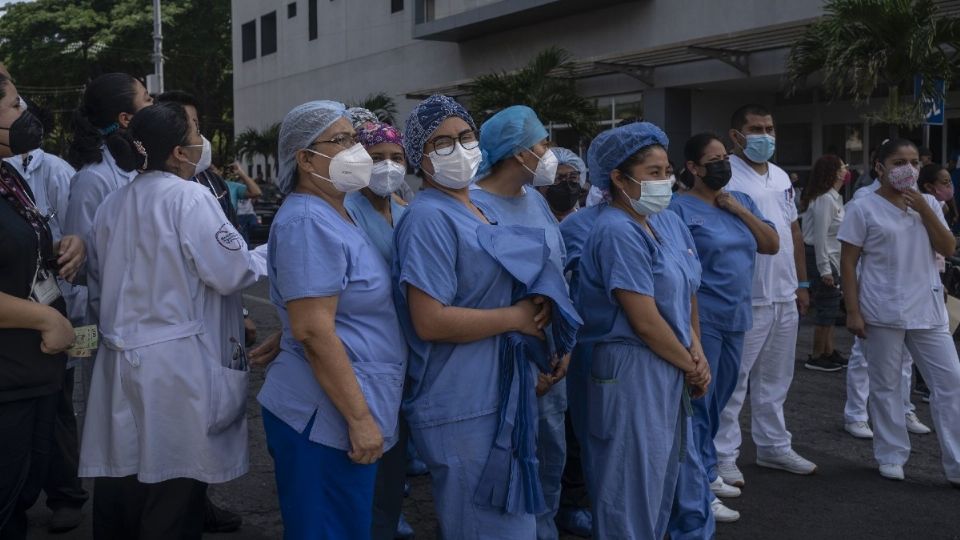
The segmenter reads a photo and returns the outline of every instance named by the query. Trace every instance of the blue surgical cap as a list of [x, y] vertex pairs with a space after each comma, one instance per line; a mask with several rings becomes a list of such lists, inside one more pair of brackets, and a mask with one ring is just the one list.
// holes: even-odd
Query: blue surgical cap
[[516, 105], [501, 110], [483, 123], [480, 129], [480, 147], [482, 154], [482, 159], [477, 175], [479, 177], [486, 176], [495, 165], [505, 158], [515, 155], [523, 149], [528, 149], [547, 138], [548, 133], [532, 109], [522, 105]]
[[453, 117], [458, 117], [465, 121], [471, 129], [476, 130], [476, 124], [464, 107], [448, 96], [440, 95], [432, 95], [418, 104], [411, 112], [406, 122], [404, 137], [404, 146], [408, 163], [415, 169], [419, 169], [423, 158], [423, 146], [444, 120]]
[[608, 190], [611, 182], [610, 173], [630, 157], [643, 149], [653, 145], [660, 145], [666, 148], [669, 143], [667, 136], [658, 126], [648, 122], [637, 122], [602, 132], [592, 142], [588, 151], [588, 160], [591, 184], [602, 190]]
[[305, 103], [294, 108], [286, 115], [280, 129], [278, 151], [279, 173], [275, 183], [283, 194], [288, 194], [293, 188], [295, 184], [296, 164], [296, 153], [314, 143], [319, 136], [339, 119], [344, 118], [349, 119], [345, 106], [339, 102], [323, 100]]
[[568, 149], [560, 147], [553, 147], [551, 149], [555, 156], [557, 157], [559, 165], [567, 165], [577, 170], [580, 175], [580, 183], [581, 187], [585, 184], [587, 171], [586, 165], [582, 159], [574, 152]]

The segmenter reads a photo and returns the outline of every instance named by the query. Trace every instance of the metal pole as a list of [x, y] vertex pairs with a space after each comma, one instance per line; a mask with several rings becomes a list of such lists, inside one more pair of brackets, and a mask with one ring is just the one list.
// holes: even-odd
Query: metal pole
[[161, 21], [161, 13], [160, 0], [153, 0], [153, 28], [154, 50], [152, 57], [154, 64], [154, 72], [157, 80], [158, 92], [161, 93], [164, 91], [163, 63], [162, 44]]

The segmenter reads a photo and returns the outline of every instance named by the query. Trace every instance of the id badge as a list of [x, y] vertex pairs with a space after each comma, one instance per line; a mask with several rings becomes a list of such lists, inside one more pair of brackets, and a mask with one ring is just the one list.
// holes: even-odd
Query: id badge
[[46, 305], [50, 305], [61, 297], [61, 291], [54, 275], [46, 270], [42, 269], [38, 271], [36, 280], [30, 293], [30, 298], [34, 301]]

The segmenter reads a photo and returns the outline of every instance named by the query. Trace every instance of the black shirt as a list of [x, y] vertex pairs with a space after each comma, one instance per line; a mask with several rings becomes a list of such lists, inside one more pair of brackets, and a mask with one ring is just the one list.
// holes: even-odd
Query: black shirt
[[[0, 403], [46, 395], [59, 391], [62, 385], [66, 359], [65, 354], [49, 355], [40, 352], [41, 339], [39, 331], [24, 329], [0, 329]], [[10, 202], [0, 196], [0, 292], [27, 300], [36, 269], [38, 240], [36, 233], [29, 223], [18, 213]], [[65, 303], [62, 297], [51, 305], [65, 316]], [[46, 240], [44, 248], [44, 258], [52, 254], [53, 246]], [[18, 174], [6, 163], [2, 163], [6, 173]]]

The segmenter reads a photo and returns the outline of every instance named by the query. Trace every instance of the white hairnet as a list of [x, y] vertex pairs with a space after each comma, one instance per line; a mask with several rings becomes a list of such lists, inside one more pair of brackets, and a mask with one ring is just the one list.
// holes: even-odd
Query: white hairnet
[[567, 165], [575, 169], [580, 174], [580, 178], [579, 182], [581, 187], [585, 185], [587, 177], [587, 170], [586, 165], [582, 159], [573, 151], [562, 147], [553, 147], [551, 149], [557, 158], [560, 165]]
[[295, 185], [296, 163], [296, 153], [300, 150], [307, 148], [327, 129], [340, 118], [349, 118], [345, 106], [341, 103], [333, 101], [323, 100], [305, 103], [294, 108], [286, 115], [280, 129], [278, 150], [279, 172], [275, 183], [283, 194], [289, 194]]

